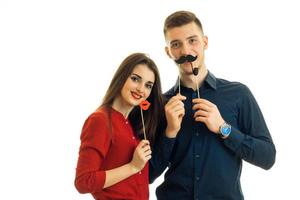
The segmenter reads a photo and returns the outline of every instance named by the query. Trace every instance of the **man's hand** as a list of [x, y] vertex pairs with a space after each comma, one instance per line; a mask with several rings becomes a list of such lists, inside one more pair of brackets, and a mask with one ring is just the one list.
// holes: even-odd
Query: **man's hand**
[[170, 138], [172, 138], [176, 137], [177, 134], [180, 129], [182, 120], [185, 113], [184, 105], [182, 101], [186, 99], [186, 97], [179, 94], [176, 94], [178, 95], [172, 97], [165, 106], [165, 112], [167, 121], [166, 136]]
[[217, 134], [219, 133], [219, 129], [221, 125], [225, 122], [220, 113], [216, 105], [207, 100], [199, 98], [197, 98], [192, 101], [194, 104], [192, 109], [196, 111], [194, 115], [195, 121], [203, 122], [211, 132], [213, 132]]

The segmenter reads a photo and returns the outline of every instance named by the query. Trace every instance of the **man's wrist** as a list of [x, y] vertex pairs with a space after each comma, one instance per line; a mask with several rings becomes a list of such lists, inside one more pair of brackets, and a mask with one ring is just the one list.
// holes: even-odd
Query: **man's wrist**
[[166, 137], [171, 138], [175, 138], [177, 135], [178, 131], [170, 129], [167, 127], [165, 131], [165, 133]]

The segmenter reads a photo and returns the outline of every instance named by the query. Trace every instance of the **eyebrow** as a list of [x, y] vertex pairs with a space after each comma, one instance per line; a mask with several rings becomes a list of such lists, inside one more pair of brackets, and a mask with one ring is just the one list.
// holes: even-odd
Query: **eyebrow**
[[[141, 79], [143, 78], [139, 75], [134, 73], [131, 74], [134, 75]], [[155, 83], [151, 81], [147, 81], [147, 83], [153, 84]]]
[[178, 40], [174, 40], [170, 41], [170, 44], [178, 42], [181, 42]]
[[[200, 36], [196, 35], [193, 35], [186, 38], [187, 40], [190, 39], [197, 38]], [[177, 39], [175, 40], [170, 41], [170, 44], [177, 42], [179, 42], [181, 41]]]
[[198, 35], [193, 35], [188, 37], [187, 38], [187, 39], [198, 38]]

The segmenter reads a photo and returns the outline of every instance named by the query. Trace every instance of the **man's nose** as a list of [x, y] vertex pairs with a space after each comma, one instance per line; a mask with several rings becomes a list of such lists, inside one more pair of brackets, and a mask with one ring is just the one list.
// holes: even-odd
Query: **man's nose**
[[183, 45], [182, 43], [181, 52], [180, 51], [181, 55], [189, 55], [190, 53], [189, 54], [189, 49], [188, 45], [184, 43]]

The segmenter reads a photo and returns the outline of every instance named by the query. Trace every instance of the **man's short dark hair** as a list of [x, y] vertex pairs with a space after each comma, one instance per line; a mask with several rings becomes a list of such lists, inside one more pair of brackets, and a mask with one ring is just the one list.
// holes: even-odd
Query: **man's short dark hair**
[[194, 22], [197, 24], [203, 34], [203, 32], [202, 25], [200, 21], [196, 16], [196, 15], [191, 12], [187, 11], [177, 11], [168, 16], [165, 21], [164, 26], [164, 35], [166, 35], [166, 33], [169, 29], [182, 26], [188, 24], [192, 22]]

